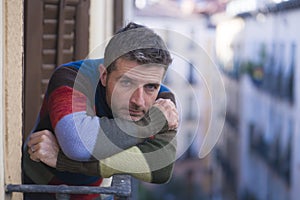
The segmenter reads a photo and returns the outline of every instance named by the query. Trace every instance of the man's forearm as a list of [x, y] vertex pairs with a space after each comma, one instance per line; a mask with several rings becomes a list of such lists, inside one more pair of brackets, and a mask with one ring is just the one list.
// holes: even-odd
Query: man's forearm
[[99, 161], [81, 162], [75, 161], [68, 158], [61, 152], [59, 154], [56, 167], [60, 171], [67, 171], [75, 173], [82, 173], [88, 175], [93, 175], [105, 177], [109, 177], [116, 174], [128, 174], [143, 181], [155, 183], [163, 183], [168, 181], [171, 176], [176, 154], [176, 141], [175, 137], [176, 133], [175, 131], [167, 131], [167, 132], [158, 134], [154, 139], [150, 139], [139, 145], [130, 148], [108, 158]]

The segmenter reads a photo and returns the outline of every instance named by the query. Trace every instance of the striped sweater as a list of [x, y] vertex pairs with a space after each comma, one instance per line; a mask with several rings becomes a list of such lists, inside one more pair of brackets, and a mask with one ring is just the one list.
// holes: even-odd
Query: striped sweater
[[[111, 110], [107, 104], [105, 98], [105, 89], [99, 81], [100, 75], [98, 71], [99, 64], [103, 63], [103, 59], [79, 61], [65, 64], [56, 69], [50, 80], [46, 94], [35, 126], [31, 134], [41, 130], [47, 129], [55, 133], [55, 135], [61, 148], [58, 159], [56, 169], [49, 167], [42, 163], [38, 163], [30, 160], [27, 150], [27, 146], [25, 141], [23, 156], [24, 171], [35, 183], [42, 184], [48, 184], [54, 177], [66, 184], [78, 184], [82, 185], [92, 183], [104, 177], [109, 177], [115, 174], [129, 174], [144, 181], [159, 183], [166, 182], [170, 177], [172, 171], [176, 150], [175, 131], [168, 131], [166, 119], [159, 109], [151, 108], [156, 120], [152, 120], [149, 124], [149, 118], [146, 117], [136, 124], [125, 120], [117, 120], [123, 125], [121, 130], [113, 116]], [[173, 98], [167, 87], [161, 86], [158, 97], [165, 98]], [[141, 133], [145, 138], [137, 138], [125, 133], [129, 131], [135, 134]], [[166, 125], [160, 128], [162, 122]], [[156, 135], [153, 137], [148, 137], [152, 135]]]

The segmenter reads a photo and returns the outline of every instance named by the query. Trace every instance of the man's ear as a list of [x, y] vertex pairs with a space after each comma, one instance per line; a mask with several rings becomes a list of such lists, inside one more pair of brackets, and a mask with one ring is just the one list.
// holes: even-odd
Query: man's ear
[[101, 82], [104, 87], [106, 86], [107, 76], [107, 72], [106, 67], [102, 64], [100, 64], [99, 67], [100, 74], [100, 78]]

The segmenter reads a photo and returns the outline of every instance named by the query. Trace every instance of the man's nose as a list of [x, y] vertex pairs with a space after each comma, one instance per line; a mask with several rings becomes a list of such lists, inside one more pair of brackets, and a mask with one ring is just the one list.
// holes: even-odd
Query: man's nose
[[142, 87], [140, 87], [136, 89], [133, 93], [131, 97], [130, 102], [135, 104], [140, 107], [141, 107], [145, 106], [144, 93], [144, 88]]

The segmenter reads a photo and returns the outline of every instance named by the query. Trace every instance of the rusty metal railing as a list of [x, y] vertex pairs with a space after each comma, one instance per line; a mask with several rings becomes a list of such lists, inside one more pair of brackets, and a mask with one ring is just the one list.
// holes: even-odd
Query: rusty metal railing
[[112, 183], [110, 187], [83, 186], [78, 186], [56, 185], [45, 185], [23, 184], [9, 184], [4, 187], [7, 193], [17, 192], [26, 193], [55, 193], [57, 200], [70, 200], [70, 194], [104, 194], [117, 196], [118, 200], [130, 200], [131, 194], [131, 177], [128, 175], [114, 175], [113, 178]]

